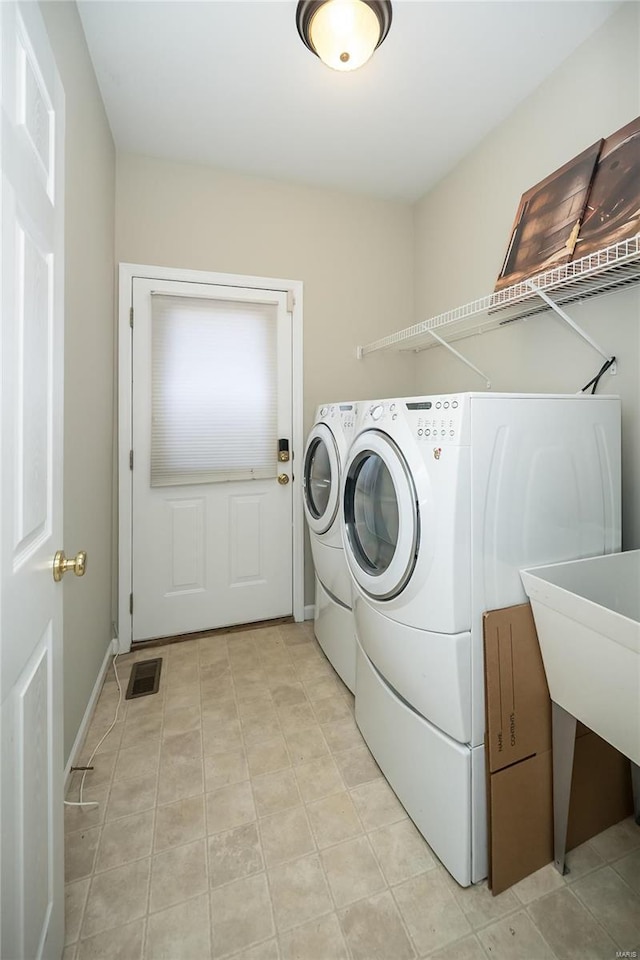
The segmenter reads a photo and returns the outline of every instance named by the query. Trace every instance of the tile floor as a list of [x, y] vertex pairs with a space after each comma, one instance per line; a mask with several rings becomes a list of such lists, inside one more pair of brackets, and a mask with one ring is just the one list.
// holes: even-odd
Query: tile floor
[[[85, 798], [99, 801], [99, 808], [66, 808], [66, 960], [115, 957], [124, 960], [404, 960], [427, 957], [455, 960], [615, 960], [618, 951], [640, 951], [640, 829], [628, 819], [569, 854], [570, 874], [562, 879], [550, 865], [494, 899], [484, 884], [463, 890], [450, 878], [411, 823], [368, 752], [353, 719], [353, 698], [332, 670], [313, 637], [312, 624], [293, 624], [195, 640], [118, 658], [119, 672], [125, 685], [134, 659], [164, 656], [159, 694], [124, 703], [118, 723], [102, 746], [86, 782]], [[114, 715], [118, 691], [110, 670], [80, 759], [85, 761]], [[69, 798], [77, 797], [78, 779], [70, 783]]]

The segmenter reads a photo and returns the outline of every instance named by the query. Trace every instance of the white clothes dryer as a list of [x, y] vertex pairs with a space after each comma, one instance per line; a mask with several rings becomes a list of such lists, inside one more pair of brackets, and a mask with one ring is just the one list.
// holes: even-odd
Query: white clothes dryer
[[316, 638], [336, 671], [353, 693], [355, 686], [355, 636], [352, 612], [352, 586], [344, 554], [341, 531], [342, 521], [342, 506], [340, 495], [342, 472], [354, 431], [358, 406], [355, 402], [324, 403], [317, 408], [314, 425], [307, 440], [304, 458], [303, 480], [304, 508], [309, 531], [315, 570], [315, 606], [314, 627]]
[[484, 687], [482, 617], [485, 611], [527, 601], [518, 575], [521, 568], [620, 550], [620, 400], [614, 397], [493, 394], [462, 394], [379, 401], [367, 404], [343, 474], [344, 552], [354, 583], [353, 610], [357, 638], [356, 719], [369, 747], [410, 816], [455, 879], [464, 886], [485, 878], [487, 871], [484, 747]]

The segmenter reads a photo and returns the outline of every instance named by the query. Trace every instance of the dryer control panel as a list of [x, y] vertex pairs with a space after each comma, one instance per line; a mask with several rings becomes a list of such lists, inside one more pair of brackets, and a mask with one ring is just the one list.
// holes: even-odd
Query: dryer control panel
[[393, 433], [394, 422], [401, 421], [408, 426], [416, 441], [438, 442], [438, 444], [459, 445], [468, 443], [468, 418], [464, 415], [468, 408], [468, 395], [447, 394], [422, 397], [404, 398], [374, 401], [364, 406], [360, 422], [363, 428], [379, 428]]
[[417, 440], [436, 441], [440, 444], [445, 443], [461, 443], [462, 401], [454, 395], [444, 396], [405, 401], [407, 415]]

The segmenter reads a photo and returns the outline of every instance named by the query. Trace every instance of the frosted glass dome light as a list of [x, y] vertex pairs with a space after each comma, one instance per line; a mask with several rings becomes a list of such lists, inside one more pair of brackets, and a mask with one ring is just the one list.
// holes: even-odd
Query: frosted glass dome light
[[366, 63], [376, 48], [385, 38], [391, 22], [391, 3], [374, 0], [302, 0], [297, 5], [296, 20], [299, 33], [306, 46], [331, 68], [342, 71], [354, 70]]

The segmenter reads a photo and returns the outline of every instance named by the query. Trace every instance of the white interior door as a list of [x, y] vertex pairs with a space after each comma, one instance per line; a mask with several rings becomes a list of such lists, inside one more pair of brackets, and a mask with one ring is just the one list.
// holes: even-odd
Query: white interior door
[[61, 957], [64, 919], [63, 855], [62, 654], [62, 588], [52, 578], [52, 559], [62, 537], [63, 209], [64, 98], [38, 4], [0, 3], [2, 129], [0, 144], [2, 179], [2, 337], [0, 549], [1, 824], [0, 843], [1, 940], [0, 956], [8, 958]]
[[292, 461], [279, 461], [279, 440], [286, 440], [291, 448], [292, 410], [292, 321], [284, 292], [207, 284], [138, 278], [133, 280], [132, 381], [132, 640], [137, 641], [292, 615]]

